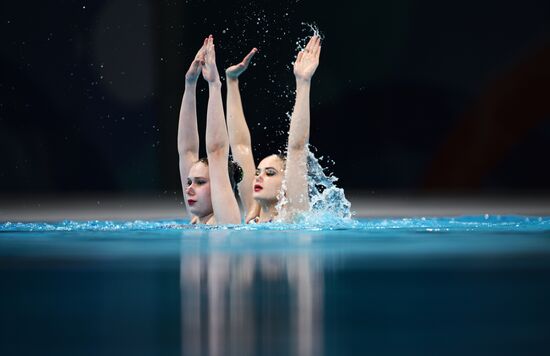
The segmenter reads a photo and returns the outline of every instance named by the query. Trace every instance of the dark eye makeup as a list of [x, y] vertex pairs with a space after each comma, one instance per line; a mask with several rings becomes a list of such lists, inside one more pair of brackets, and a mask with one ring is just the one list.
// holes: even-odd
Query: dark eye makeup
[[195, 182], [195, 185], [202, 185], [207, 183], [207, 179], [201, 178], [188, 178], [187, 180], [187, 184], [188, 186], [192, 185], [193, 181]]
[[[278, 173], [276, 169], [274, 168], [269, 167], [264, 169], [267, 176], [273, 176], [277, 174]], [[261, 169], [257, 168], [255, 172], [255, 175], [258, 176], [261, 174]]]

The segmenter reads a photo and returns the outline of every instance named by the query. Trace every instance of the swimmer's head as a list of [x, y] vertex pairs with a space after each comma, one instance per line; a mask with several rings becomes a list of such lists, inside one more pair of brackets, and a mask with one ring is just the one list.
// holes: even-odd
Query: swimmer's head
[[232, 188], [235, 194], [238, 195], [237, 184], [242, 181], [243, 175], [243, 171], [241, 167], [238, 163], [233, 161], [229, 161], [228, 164], [228, 172]]
[[282, 155], [278, 154], [274, 154], [263, 159], [259, 164], [256, 170], [255, 178], [253, 181], [253, 196], [256, 201], [267, 203], [276, 203], [280, 192], [284, 175], [284, 171], [286, 162], [286, 158]]
[[189, 209], [189, 213], [200, 218], [212, 214], [213, 210], [211, 196], [209, 170], [207, 161], [205, 162], [201, 159], [193, 164], [189, 170], [185, 192], [185, 198], [188, 204]]
[[[208, 160], [206, 157], [200, 159], [192, 165], [189, 172], [187, 182], [187, 186], [185, 190], [185, 198], [188, 203], [190, 213], [199, 217], [210, 215], [213, 211], [211, 198]], [[233, 191], [236, 192], [237, 183], [239, 183], [243, 176], [243, 172], [240, 166], [236, 163], [232, 161], [228, 161], [228, 173]]]
[[[243, 171], [241, 167], [238, 163], [231, 160], [229, 160], [228, 163], [228, 174], [230, 179], [230, 183], [233, 191], [236, 193], [237, 191], [237, 184], [242, 180], [243, 176]], [[199, 159], [196, 163], [202, 163], [206, 165], [207, 166], [209, 165], [207, 156]]]

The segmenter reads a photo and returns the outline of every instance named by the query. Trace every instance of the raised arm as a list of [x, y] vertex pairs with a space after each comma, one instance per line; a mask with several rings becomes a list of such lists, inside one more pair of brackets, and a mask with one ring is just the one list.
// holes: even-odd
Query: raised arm
[[[190, 167], [198, 160], [199, 144], [199, 139], [197, 125], [196, 102], [196, 86], [198, 78], [201, 73], [202, 64], [204, 63], [204, 58], [207, 41], [205, 38], [203, 45], [197, 53], [186, 74], [185, 79], [185, 88], [180, 110], [178, 126], [178, 137], [177, 141], [179, 157], [179, 162], [180, 178], [183, 191], [185, 191], [187, 184], [187, 180]], [[188, 212], [188, 207], [187, 200], [184, 200]]]
[[309, 210], [308, 184], [307, 177], [307, 147], [309, 142], [310, 120], [310, 106], [309, 97], [310, 93], [311, 79], [319, 63], [319, 57], [321, 48], [320, 43], [320, 38], [313, 35], [303, 51], [299, 52], [294, 65], [294, 72], [296, 79], [296, 99], [294, 109], [291, 118], [289, 133], [287, 158], [285, 174], [286, 185], [287, 189], [286, 193], [288, 202], [285, 208], [291, 214], [296, 212]]
[[257, 53], [257, 49], [253, 48], [243, 61], [226, 69], [227, 93], [227, 124], [229, 135], [229, 140], [233, 159], [240, 165], [243, 170], [243, 177], [241, 181], [238, 185], [239, 192], [246, 216], [252, 207], [254, 202], [252, 188], [252, 184], [255, 173], [255, 166], [253, 158], [250, 133], [246, 121], [242, 105], [239, 87], [239, 77], [247, 68], [253, 56]]
[[206, 46], [205, 62], [202, 68], [203, 77], [208, 81], [209, 89], [209, 97], [207, 111], [206, 140], [206, 148], [209, 164], [209, 168], [212, 204], [215, 218], [218, 224], [237, 224], [241, 222], [239, 208], [235, 196], [232, 190], [228, 172], [229, 141], [223, 108], [221, 92], [221, 83], [216, 65], [215, 56], [215, 50], [212, 36], [209, 36]]

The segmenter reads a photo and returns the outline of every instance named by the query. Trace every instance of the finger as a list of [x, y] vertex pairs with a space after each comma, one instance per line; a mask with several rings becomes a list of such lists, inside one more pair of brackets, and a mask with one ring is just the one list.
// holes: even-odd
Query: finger
[[314, 48], [313, 52], [316, 54], [318, 51], [320, 46], [320, 42], [321, 40], [319, 36], [316, 36], [315, 45], [314, 43]]
[[310, 52], [315, 41], [315, 37], [317, 36], [312, 36], [308, 42], [308, 44], [306, 46], [305, 50], [308, 52]]
[[315, 41], [315, 36], [311, 36], [308, 42], [307, 43], [305, 50], [308, 52], [310, 51], [312, 46], [313, 46], [313, 42]]
[[207, 44], [207, 38], [205, 38], [203, 42], [203, 45], [200, 50], [200, 53], [204, 56], [206, 52]]
[[209, 35], [208, 39], [207, 37], [206, 55], [206, 59], [207, 61], [211, 61], [212, 57], [213, 43], [213, 39], [212, 35]]
[[317, 59], [318, 60], [320, 56], [321, 50], [321, 46], [319, 46], [317, 50], [315, 55]]
[[214, 57], [215, 55], [215, 50], [214, 39], [212, 35], [210, 35], [210, 46], [211, 56]]
[[246, 67], [248, 67], [249, 64], [252, 59], [253, 56], [257, 53], [257, 49], [255, 48], [253, 48], [247, 56], [243, 59], [242, 64]]
[[319, 36], [316, 40], [315, 44], [314, 44], [312, 52], [314, 56], [318, 56], [318, 54], [320, 50], [320, 40]]
[[298, 54], [296, 61], [296, 63], [297, 63], [301, 62], [304, 52], [305, 51], [300, 51]]
[[195, 58], [195, 60], [199, 60], [201, 56], [202, 55], [204, 54], [206, 46], [206, 38], [203, 42], [202, 46], [200, 48], [197, 52]]
[[210, 53], [212, 62], [216, 61], [215, 60], [215, 46], [213, 43], [211, 47], [211, 51]]
[[207, 56], [210, 54], [212, 42], [212, 35], [209, 35], [206, 40], [206, 50]]
[[201, 49], [205, 49], [207, 45], [208, 41], [208, 37], [206, 37], [203, 42], [203, 44], [201, 48]]

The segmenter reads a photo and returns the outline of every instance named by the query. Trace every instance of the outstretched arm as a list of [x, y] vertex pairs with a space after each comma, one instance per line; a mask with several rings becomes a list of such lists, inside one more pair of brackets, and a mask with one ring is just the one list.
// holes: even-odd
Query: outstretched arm
[[209, 97], [207, 111], [206, 142], [206, 148], [209, 164], [210, 183], [212, 204], [217, 224], [237, 224], [241, 222], [239, 208], [235, 196], [232, 190], [228, 173], [228, 165], [229, 143], [223, 108], [221, 92], [221, 83], [215, 61], [215, 50], [212, 36], [209, 36], [206, 46], [205, 63], [202, 68], [203, 77], [208, 81], [209, 89]]
[[227, 124], [229, 135], [229, 140], [232, 154], [235, 161], [240, 165], [243, 170], [243, 177], [238, 186], [239, 192], [243, 205], [246, 216], [253, 206], [252, 183], [255, 173], [255, 168], [252, 151], [250, 133], [246, 121], [242, 105], [239, 87], [239, 77], [247, 68], [253, 56], [257, 53], [257, 49], [253, 48], [247, 56], [239, 64], [231, 66], [226, 70], [227, 90]]
[[[185, 191], [187, 184], [187, 179], [189, 170], [193, 163], [198, 160], [199, 145], [199, 141], [197, 125], [196, 102], [196, 84], [201, 72], [201, 67], [204, 62], [204, 58], [207, 41], [205, 38], [203, 45], [197, 53], [186, 74], [185, 79], [185, 88], [180, 110], [178, 126], [178, 137], [177, 141], [179, 157], [179, 162], [180, 178], [183, 191]], [[188, 209], [187, 200], [184, 200]]]
[[286, 191], [288, 202], [285, 210], [291, 213], [299, 211], [305, 211], [309, 209], [308, 185], [307, 176], [307, 146], [309, 142], [310, 120], [310, 104], [309, 99], [311, 79], [319, 63], [320, 49], [321, 51], [320, 40], [319, 36], [313, 36], [303, 51], [299, 52], [294, 65], [294, 72], [296, 79], [296, 99], [294, 109], [291, 118], [289, 133], [287, 158], [285, 176], [287, 191]]

